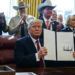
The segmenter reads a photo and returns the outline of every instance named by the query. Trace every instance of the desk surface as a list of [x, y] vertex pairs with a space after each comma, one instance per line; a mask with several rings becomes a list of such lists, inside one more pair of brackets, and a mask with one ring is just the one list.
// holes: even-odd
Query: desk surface
[[14, 75], [38, 75], [32, 72], [18, 72]]
[[18, 68], [14, 66], [9, 66], [16, 70], [16, 72], [33, 72], [37, 74], [38, 75], [75, 75], [75, 67], [55, 67], [43, 68]]

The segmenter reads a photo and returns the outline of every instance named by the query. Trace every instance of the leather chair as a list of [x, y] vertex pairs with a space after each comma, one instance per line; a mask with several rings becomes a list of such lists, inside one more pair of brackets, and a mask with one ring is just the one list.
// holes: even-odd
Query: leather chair
[[14, 63], [14, 49], [17, 38], [18, 37], [10, 36], [0, 36], [0, 64], [10, 64]]

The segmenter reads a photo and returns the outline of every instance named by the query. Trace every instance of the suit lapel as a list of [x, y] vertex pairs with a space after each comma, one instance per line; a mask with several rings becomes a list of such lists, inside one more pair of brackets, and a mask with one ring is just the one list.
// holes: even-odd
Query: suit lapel
[[42, 28], [46, 28], [45, 22], [44, 19], [42, 19], [43, 23]]
[[[34, 53], [33, 52], [35, 53], [37, 51], [33, 42], [31, 38], [29, 37], [31, 36], [28, 36], [27, 45], [28, 43], [27, 48], [30, 52]], [[31, 50], [32, 51], [30, 51], [30, 50]]]
[[65, 29], [67, 30], [66, 31], [70, 32], [74, 31], [69, 27]]
[[[27, 44], [29, 45], [26, 46], [29, 51], [31, 50], [32, 54], [33, 52], [37, 52], [37, 51], [33, 42], [30, 36], [28, 36]], [[39, 39], [41, 46], [43, 46], [43, 39]]]
[[43, 39], [39, 39], [40, 41], [41, 46], [45, 46], [44, 45]]

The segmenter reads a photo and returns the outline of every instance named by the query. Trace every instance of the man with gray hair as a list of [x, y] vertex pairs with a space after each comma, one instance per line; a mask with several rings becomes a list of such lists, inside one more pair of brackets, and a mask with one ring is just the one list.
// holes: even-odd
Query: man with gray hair
[[28, 23], [28, 34], [30, 34], [24, 37], [25, 38], [20, 39], [16, 42], [15, 53], [15, 57], [16, 65], [19, 67], [36, 67], [40, 66], [43, 67], [45, 65], [44, 62], [42, 64], [40, 64], [38, 63], [42, 60], [41, 59], [44, 61], [44, 58], [47, 54], [47, 50], [44, 46], [43, 48], [43, 43], [42, 39], [39, 38], [42, 32], [42, 22], [40, 20], [33, 17], [31, 17], [27, 19]]

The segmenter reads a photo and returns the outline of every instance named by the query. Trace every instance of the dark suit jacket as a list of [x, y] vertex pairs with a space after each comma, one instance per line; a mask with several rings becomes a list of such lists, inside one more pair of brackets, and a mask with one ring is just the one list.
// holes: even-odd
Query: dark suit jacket
[[[36, 59], [35, 54], [37, 51], [32, 40], [29, 35], [27, 36], [23, 37], [25, 38], [20, 39], [16, 42], [15, 53], [15, 61], [17, 66], [22, 67], [37, 67], [38, 66], [37, 63]], [[40, 39], [40, 42], [42, 46], [43, 44], [42, 39]]]
[[65, 32], [72, 32], [72, 29], [68, 26], [65, 27], [60, 31]]

